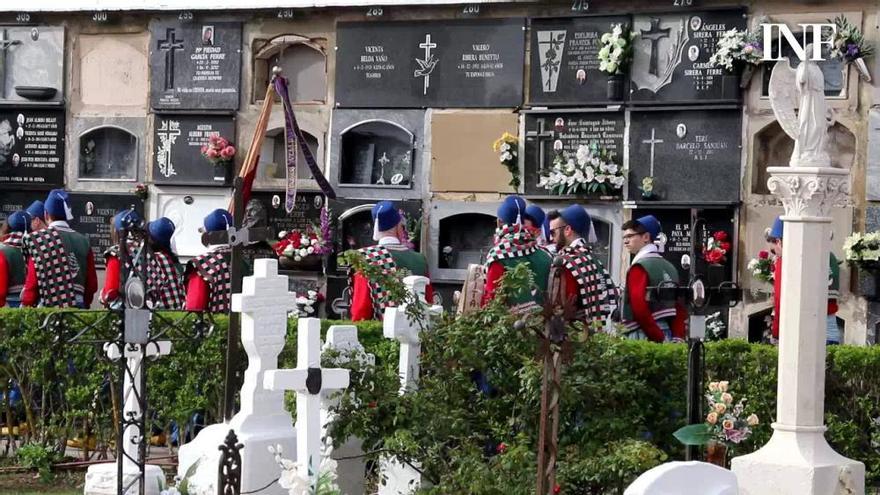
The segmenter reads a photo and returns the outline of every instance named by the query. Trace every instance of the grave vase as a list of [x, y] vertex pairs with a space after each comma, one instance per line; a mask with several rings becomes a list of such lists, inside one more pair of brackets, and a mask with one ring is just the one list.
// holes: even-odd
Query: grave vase
[[719, 466], [723, 468], [727, 469], [727, 455], [728, 449], [726, 444], [712, 440], [706, 446], [706, 462]]
[[214, 181], [224, 183], [228, 182], [231, 169], [231, 162], [217, 162], [213, 164], [213, 177]]
[[863, 264], [857, 265], [860, 294], [868, 301], [876, 301], [880, 300], [880, 266]]
[[741, 83], [741, 76], [736, 74], [731, 74], [725, 73], [722, 77], [722, 99], [738, 99], [740, 94]]
[[298, 262], [293, 257], [281, 256], [279, 258], [279, 263], [280, 267], [287, 270], [310, 271], [318, 271], [321, 269], [323, 260], [321, 256], [312, 255], [301, 258]]
[[607, 98], [614, 101], [623, 99], [624, 81], [623, 74], [614, 74], [609, 77], [607, 83]]
[[756, 67], [751, 64], [745, 64], [741, 72], [739, 86], [742, 89], [747, 89], [749, 86], [754, 75], [756, 71]]
[[859, 57], [852, 62], [856, 68], [861, 78], [865, 81], [870, 83], [872, 80], [870, 73], [863, 58]]

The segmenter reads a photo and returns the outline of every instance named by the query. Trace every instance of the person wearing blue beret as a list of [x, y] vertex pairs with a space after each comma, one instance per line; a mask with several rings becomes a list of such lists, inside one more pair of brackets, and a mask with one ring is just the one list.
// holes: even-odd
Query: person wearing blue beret
[[577, 307], [576, 318], [587, 323], [600, 323], [610, 316], [617, 297], [617, 289], [611, 277], [599, 259], [594, 257], [588, 241], [593, 233], [592, 219], [586, 209], [577, 203], [564, 209], [552, 211], [547, 215], [550, 221], [550, 235], [556, 246], [556, 252], [563, 260], [565, 269], [563, 273], [567, 298], [574, 301]]
[[[402, 243], [401, 238], [404, 231], [403, 218], [392, 201], [380, 201], [373, 206], [371, 213], [373, 224], [373, 238], [378, 244], [359, 249], [368, 264], [392, 271], [404, 269], [413, 275], [430, 277], [425, 257]], [[364, 274], [359, 272], [354, 274], [351, 281], [352, 289], [351, 317], [353, 321], [374, 320], [382, 320], [385, 308], [395, 305], [395, 301], [389, 300], [387, 291], [375, 280], [371, 280]], [[429, 303], [434, 301], [434, 293], [432, 285], [428, 284], [425, 295], [426, 299]]]
[[[209, 246], [208, 251], [190, 260], [185, 269], [186, 291], [186, 297], [185, 310], [190, 311], [208, 311], [212, 313], [228, 313], [231, 309], [231, 247], [227, 244]], [[224, 209], [216, 209], [207, 215], [203, 220], [204, 232], [219, 232], [226, 231], [234, 222], [229, 212]]]
[[20, 296], [24, 285], [26, 273], [26, 261], [23, 254], [22, 249], [24, 235], [30, 231], [31, 225], [30, 215], [25, 211], [16, 211], [7, 218], [5, 226], [8, 232], [0, 232], [0, 272], [0, 307], [20, 307]]
[[634, 256], [626, 276], [626, 282], [621, 309], [622, 322], [628, 332], [627, 336], [634, 339], [661, 342], [685, 338], [685, 326], [687, 318], [687, 312], [682, 301], [668, 301], [648, 297], [649, 287], [655, 287], [665, 282], [679, 283], [678, 271], [672, 263], [662, 257], [655, 243], [662, 231], [660, 223], [653, 215], [647, 215], [627, 222], [622, 226], [624, 247]]
[[28, 259], [27, 273], [21, 299], [21, 306], [64, 307], [77, 307], [85, 310], [90, 306], [98, 285], [93, 253], [87, 237], [73, 230], [67, 222], [74, 218], [68, 193], [60, 189], [51, 190], [44, 204], [44, 214], [47, 224], [46, 228], [26, 234], [23, 241], [25, 254]]
[[494, 239], [494, 244], [487, 254], [485, 263], [486, 269], [486, 283], [481, 302], [483, 307], [494, 299], [504, 274], [518, 265], [525, 263], [533, 274], [533, 280], [538, 289], [523, 288], [506, 302], [513, 311], [519, 313], [529, 311], [538, 310], [543, 303], [544, 294], [547, 289], [551, 263], [551, 256], [547, 251], [540, 249], [536, 240], [525, 224], [527, 206], [524, 199], [514, 194], [505, 198], [497, 212], [497, 228]]

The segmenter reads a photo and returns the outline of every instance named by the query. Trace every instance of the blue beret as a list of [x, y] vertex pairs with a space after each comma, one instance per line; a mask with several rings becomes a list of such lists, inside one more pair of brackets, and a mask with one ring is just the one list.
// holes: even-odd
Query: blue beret
[[32, 218], [38, 218], [43, 219], [45, 215], [44, 203], [39, 200], [34, 200], [31, 204], [25, 211], [30, 214]]
[[374, 224], [378, 232], [382, 232], [387, 231], [397, 226], [401, 222], [401, 217], [393, 202], [388, 200], [378, 202], [372, 209], [371, 213]]
[[546, 216], [544, 210], [537, 205], [531, 204], [526, 207], [524, 217], [532, 221], [534, 225], [540, 227], [544, 222]]
[[20, 210], [11, 214], [7, 219], [7, 223], [11, 231], [16, 232], [23, 232], [25, 233], [29, 231], [32, 218], [25, 210]]
[[133, 209], [127, 209], [119, 212], [114, 216], [113, 223], [115, 230], [122, 230], [128, 223], [128, 226], [133, 226], [139, 224], [142, 220], [139, 214]]
[[233, 221], [229, 212], [224, 209], [215, 209], [204, 218], [204, 229], [208, 232], [225, 231], [229, 227], [233, 225]]
[[770, 232], [770, 236], [777, 239], [782, 239], [783, 237], [784, 224], [781, 217], [777, 216], [775, 219]]
[[648, 215], [635, 219], [639, 224], [643, 226], [648, 233], [650, 234], [651, 240], [656, 240], [657, 236], [661, 233], [661, 227], [660, 223], [657, 218], [652, 215]]
[[524, 199], [515, 195], [507, 196], [497, 210], [497, 217], [501, 220], [503, 224], [514, 224], [521, 223], [523, 217], [526, 211], [526, 203]]
[[61, 189], [55, 189], [50, 192], [44, 204], [45, 210], [46, 213], [55, 219], [66, 220], [72, 220], [72, 214], [69, 202], [69, 196], [67, 192]]
[[585, 238], [589, 236], [591, 225], [591, 218], [588, 212], [579, 204], [574, 204], [560, 211], [560, 217], [576, 232]]
[[175, 226], [173, 222], [166, 217], [160, 217], [159, 219], [149, 222], [147, 226], [147, 229], [152, 240], [157, 244], [167, 248], [170, 248], [171, 239], [175, 230]]

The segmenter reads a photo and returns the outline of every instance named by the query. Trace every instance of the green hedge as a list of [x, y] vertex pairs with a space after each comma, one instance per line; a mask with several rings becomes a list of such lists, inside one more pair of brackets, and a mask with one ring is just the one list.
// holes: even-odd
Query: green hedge
[[[672, 437], [672, 432], [684, 424], [686, 369], [686, 348], [682, 345], [663, 345], [598, 336], [580, 344], [564, 372], [562, 401], [565, 407], [561, 430], [570, 444], [580, 446], [580, 456], [605, 454], [610, 443], [631, 439], [651, 442], [673, 459], [683, 458], [683, 450]], [[34, 437], [47, 444], [60, 444], [87, 428], [105, 442], [113, 437], [112, 404], [106, 381], [116, 384], [118, 370], [100, 358], [99, 345], [72, 346], [59, 341], [40, 325], [50, 311], [36, 309], [0, 310], [0, 375], [4, 383], [16, 379], [32, 407], [13, 411], [19, 418], [28, 415]], [[869, 486], [880, 481], [880, 348], [836, 346], [829, 348], [825, 399], [829, 441], [839, 453], [866, 463]], [[223, 361], [228, 319], [216, 317], [212, 335], [200, 342], [176, 342], [172, 354], [150, 364], [148, 397], [156, 425], [162, 427], [174, 420], [183, 423], [197, 410], [207, 411], [208, 422], [218, 419], [223, 385]], [[470, 337], [468, 347], [457, 354], [450, 347], [462, 343], [439, 331], [437, 341], [426, 342], [423, 352], [436, 353], [424, 358], [426, 383], [430, 385], [432, 375], [465, 387], [470, 377], [451, 374], [457, 365], [453, 359], [475, 359], [483, 369], [498, 369], [498, 386], [502, 391], [501, 399], [464, 398], [474, 404], [461, 406], [491, 409], [513, 406], [526, 409], [525, 424], [537, 417], [535, 395], [538, 366], [528, 364], [534, 354], [523, 353], [522, 368], [507, 371], [518, 376], [520, 390], [505, 390], [504, 366], [517, 366], [506, 354], [518, 349], [509, 335], [493, 334], [493, 322], [487, 322]], [[775, 415], [777, 353], [774, 347], [731, 340], [706, 345], [706, 380], [728, 380], [736, 397], [745, 395], [762, 422], [751, 439], [736, 449], [735, 455], [751, 451], [768, 441]], [[358, 323], [360, 341], [376, 356], [383, 378], [356, 382], [355, 388], [379, 384], [388, 389], [379, 395], [396, 409], [386, 411], [381, 403], [356, 406], [376, 413], [360, 419], [374, 422], [372, 432], [381, 437], [396, 428], [410, 428], [398, 414], [409, 414], [402, 403], [394, 403], [397, 344], [382, 337], [381, 323]], [[295, 366], [296, 329], [292, 319], [288, 329], [287, 345], [280, 358], [281, 367]], [[440, 403], [430, 407], [455, 407], [456, 397], [438, 401], [444, 392], [436, 389], [421, 391]], [[96, 319], [102, 312], [77, 312], [85, 321]], [[519, 460], [526, 466], [532, 461], [525, 451]], [[324, 321], [323, 329], [341, 322]], [[567, 479], [575, 479], [583, 473], [569, 473]], [[581, 458], [579, 464], [594, 465]]]

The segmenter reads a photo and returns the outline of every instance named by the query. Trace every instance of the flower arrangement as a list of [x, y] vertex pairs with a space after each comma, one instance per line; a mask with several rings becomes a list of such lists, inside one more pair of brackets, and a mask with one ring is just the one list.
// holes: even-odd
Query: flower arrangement
[[716, 46], [716, 50], [710, 58], [709, 63], [716, 67], [720, 67], [731, 73], [735, 71], [737, 65], [742, 64], [756, 66], [762, 63], [762, 57], [763, 47], [756, 34], [743, 30], [738, 30], [734, 28], [724, 33], [719, 40]]
[[421, 216], [415, 217], [417, 216], [410, 217], [401, 209], [399, 209], [399, 214], [403, 220], [401, 224], [402, 228], [399, 234], [399, 241], [410, 249], [414, 249], [421, 233]]
[[301, 317], [305, 318], [310, 317], [316, 317], [317, 305], [324, 301], [325, 297], [322, 293], [312, 290], [308, 290], [305, 296], [298, 295], [295, 302], [297, 307], [288, 314], [289, 318], [297, 318]]
[[636, 35], [628, 27], [621, 24], [615, 24], [610, 32], [605, 33], [601, 36], [600, 41], [601, 47], [598, 53], [598, 57], [600, 62], [599, 70], [610, 75], [617, 75], [622, 74], [631, 61], [633, 49], [632, 42]]
[[833, 20], [829, 19], [828, 22], [836, 25], [836, 31], [832, 41], [834, 50], [832, 55], [841, 60], [848, 62], [855, 62], [857, 59], [869, 57], [873, 54], [873, 47], [867, 43], [859, 29], [848, 21], [843, 15], [840, 15]]
[[202, 156], [215, 165], [224, 165], [233, 161], [237, 151], [230, 141], [218, 135], [213, 135], [209, 139], [208, 143], [201, 147], [201, 152]]
[[875, 270], [880, 268], [880, 231], [865, 234], [857, 232], [847, 237], [843, 245], [843, 249], [846, 261], [851, 265], [863, 269]]
[[651, 176], [647, 176], [642, 179], [641, 184], [639, 188], [642, 192], [642, 198], [648, 200], [656, 198], [655, 191], [655, 185], [656, 179]]
[[721, 312], [716, 312], [706, 316], [706, 339], [710, 341], [717, 341], [724, 338], [727, 328], [721, 316]]
[[508, 184], [516, 190], [520, 184], [519, 170], [517, 157], [518, 153], [518, 138], [506, 132], [493, 143], [493, 150], [499, 154], [499, 159], [502, 165], [506, 167], [511, 175], [511, 180]]
[[132, 191], [132, 194], [142, 200], [147, 199], [149, 192], [148, 186], [142, 183], [138, 183]]
[[549, 171], [541, 176], [538, 186], [559, 195], [567, 194], [571, 195], [581, 194], [618, 195], [626, 181], [623, 169], [611, 159], [610, 155], [604, 148], [600, 149], [595, 145], [580, 145], [574, 156], [564, 152], [557, 154]]
[[753, 414], [746, 416], [745, 407], [746, 398], [741, 398], [735, 404], [733, 395], [729, 390], [729, 382], [725, 381], [710, 382], [706, 396], [708, 412], [704, 423], [686, 426], [676, 431], [674, 435], [679, 441], [686, 445], [704, 445], [715, 442], [728, 446], [732, 444], [739, 444], [748, 439], [752, 432], [752, 428], [760, 423], [757, 415]]
[[320, 229], [311, 224], [303, 230], [280, 231], [279, 236], [279, 241], [271, 247], [279, 257], [291, 258], [295, 261], [300, 261], [304, 258], [314, 255], [319, 256], [329, 253], [332, 249], [332, 241], [330, 229], [329, 213], [325, 207], [320, 213]]
[[321, 463], [318, 469], [318, 475], [313, 485], [309, 478], [312, 473], [300, 473], [300, 466], [291, 460], [283, 457], [283, 451], [280, 444], [275, 446], [269, 446], [268, 449], [281, 469], [281, 475], [278, 480], [278, 485], [282, 488], [288, 490], [288, 495], [340, 495], [340, 491], [336, 483], [337, 462], [330, 457], [332, 449], [326, 448], [322, 455]]
[[758, 257], [750, 260], [747, 266], [753, 277], [761, 282], [772, 283], [774, 278], [773, 271], [773, 264], [775, 259], [767, 250], [762, 250], [758, 253]]
[[730, 250], [731, 246], [728, 240], [728, 234], [723, 231], [715, 231], [703, 247], [703, 257], [706, 262], [710, 264], [717, 265], [724, 264], [727, 260], [726, 255]]

